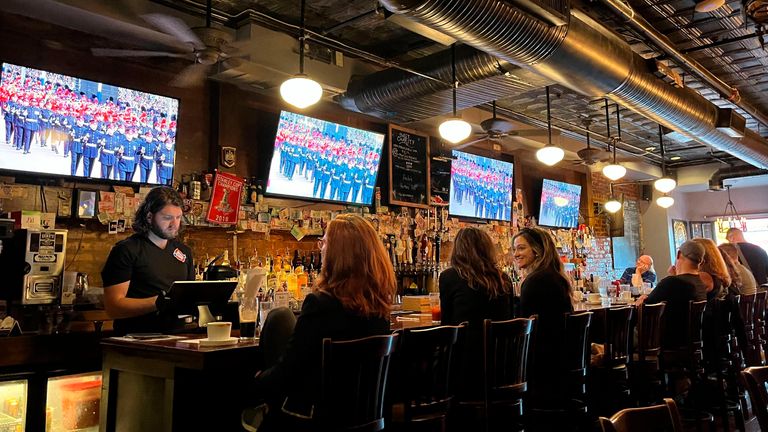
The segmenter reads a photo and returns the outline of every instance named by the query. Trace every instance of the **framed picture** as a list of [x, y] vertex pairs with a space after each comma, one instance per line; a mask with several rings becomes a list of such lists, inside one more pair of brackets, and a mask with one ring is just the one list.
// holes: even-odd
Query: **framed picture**
[[690, 224], [690, 234], [691, 238], [703, 237], [702, 236], [702, 224], [701, 222], [691, 221]]
[[87, 219], [96, 217], [97, 209], [97, 191], [81, 190], [77, 190], [77, 214], [79, 218]]
[[702, 222], [702, 237], [705, 238], [712, 239], [713, 241], [717, 241], [716, 235], [715, 232], [714, 224], [713, 222], [705, 221], [707, 222]]
[[673, 231], [673, 236], [675, 248], [676, 252], [680, 248], [682, 244], [690, 238], [689, 234], [688, 223], [687, 221], [675, 219], [672, 219]]

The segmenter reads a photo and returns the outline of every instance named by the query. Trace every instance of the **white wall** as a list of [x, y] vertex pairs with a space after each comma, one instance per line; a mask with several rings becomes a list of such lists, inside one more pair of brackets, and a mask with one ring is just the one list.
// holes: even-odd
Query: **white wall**
[[685, 219], [687, 212], [687, 204], [683, 193], [677, 193], [673, 191], [670, 195], [675, 199], [674, 205], [668, 209], [663, 209], [654, 202], [661, 194], [654, 190], [653, 199], [645, 212], [641, 214], [642, 233], [644, 252], [653, 258], [658, 279], [666, 277], [669, 266], [673, 264], [676, 253], [672, 235], [671, 219]]
[[[684, 219], [696, 221], [712, 220], [704, 216], [713, 216], [722, 215], [728, 199], [726, 191], [717, 191], [715, 192], [705, 191], [699, 192], [688, 192], [683, 194], [683, 199], [686, 203], [686, 213]], [[731, 198], [739, 214], [744, 215], [768, 213], [768, 187], [755, 186], [757, 187], [747, 187], [735, 189], [731, 189]]]

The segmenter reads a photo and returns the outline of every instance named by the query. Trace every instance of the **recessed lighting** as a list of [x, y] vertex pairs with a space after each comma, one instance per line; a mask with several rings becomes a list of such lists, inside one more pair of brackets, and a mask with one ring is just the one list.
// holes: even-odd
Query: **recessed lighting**
[[670, 160], [674, 161], [682, 159], [681, 158], [681, 156], [673, 156], [669, 158], [671, 159]]
[[643, 149], [646, 151], [654, 151], [655, 149], [655, 147], [654, 146], [650, 146]]

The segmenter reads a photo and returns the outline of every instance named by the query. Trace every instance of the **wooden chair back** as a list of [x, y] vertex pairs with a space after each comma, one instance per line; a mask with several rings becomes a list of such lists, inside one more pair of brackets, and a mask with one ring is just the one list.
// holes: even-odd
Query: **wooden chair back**
[[323, 340], [320, 397], [316, 407], [315, 419], [320, 430], [337, 431], [375, 432], [384, 430], [384, 418], [383, 411], [388, 371], [391, 357], [396, 348], [397, 334], [368, 337], [349, 341], [333, 341], [327, 338]]
[[603, 360], [603, 366], [612, 367], [628, 364], [631, 357], [630, 346], [632, 335], [630, 325], [634, 307], [628, 306], [624, 307], [606, 309], [605, 314], [604, 330], [605, 336], [605, 350]]
[[580, 313], [567, 314], [565, 322], [565, 337], [564, 341], [565, 347], [565, 366], [568, 371], [569, 387], [573, 396], [584, 396], [586, 392], [586, 383], [585, 383], [591, 350], [589, 338], [589, 331], [593, 315], [593, 312], [582, 312]]
[[499, 321], [484, 320], [484, 328], [483, 340], [485, 365], [484, 372], [486, 387], [486, 401], [493, 400], [519, 399], [527, 389], [527, 365], [528, 353], [533, 325], [535, 318], [518, 318], [513, 320]]
[[661, 350], [661, 330], [663, 319], [663, 314], [666, 306], [665, 302], [654, 304], [643, 304], [637, 308], [638, 312], [638, 339], [637, 348], [638, 360], [642, 362], [650, 358], [658, 357]]
[[768, 386], [768, 366], [763, 366], [759, 367], [749, 367], [742, 371], [741, 375], [746, 388], [752, 403], [753, 410], [757, 418], [761, 430], [768, 431]]
[[646, 407], [624, 409], [613, 415], [610, 419], [603, 417], [598, 418], [603, 432], [644, 432], [648, 431], [661, 432], [683, 432], [682, 424], [678, 410], [673, 399], [665, 398], [664, 404]]

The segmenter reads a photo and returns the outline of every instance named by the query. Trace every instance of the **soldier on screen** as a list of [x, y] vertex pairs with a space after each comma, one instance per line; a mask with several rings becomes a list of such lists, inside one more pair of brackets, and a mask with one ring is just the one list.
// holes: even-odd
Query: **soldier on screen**
[[143, 183], [147, 183], [152, 170], [152, 167], [155, 163], [154, 151], [155, 147], [152, 132], [148, 129], [142, 137], [137, 154], [139, 155], [140, 182]]
[[164, 145], [158, 153], [157, 155], [158, 159], [158, 169], [157, 173], [158, 177], [158, 182], [163, 185], [171, 186], [172, 184], [173, 166], [175, 154], [174, 143], [171, 139], [165, 141]]
[[84, 117], [78, 117], [75, 125], [70, 132], [71, 142], [71, 175], [76, 175], [78, 165], [82, 157], [87, 139], [89, 134], [89, 128], [85, 127]]
[[12, 102], [7, 102], [2, 105], [2, 110], [5, 127], [5, 143], [12, 144], [11, 139], [13, 132], [13, 121], [14, 115], [12, 111], [13, 107]]
[[13, 120], [14, 140], [14, 147], [18, 150], [23, 150], [23, 146], [24, 136], [26, 134], [25, 127], [25, 114], [24, 109], [19, 105], [15, 111]]
[[90, 122], [88, 132], [87, 139], [84, 143], [83, 154], [83, 168], [84, 166], [83, 175], [85, 177], [91, 177], [93, 168], [94, 162], [99, 153], [99, 146], [102, 145], [103, 135], [99, 130], [99, 124], [97, 119], [93, 118]]
[[127, 181], [132, 181], [134, 176], [137, 165], [137, 159], [139, 156], [137, 153], [139, 146], [139, 140], [136, 139], [137, 134], [135, 129], [129, 128], [121, 140], [119, 152], [120, 154], [118, 165], [118, 169], [120, 173], [120, 180]]
[[329, 159], [329, 163], [331, 167], [330, 195], [329, 200], [337, 200], [337, 196], [339, 195], [339, 189], [341, 185], [342, 172], [342, 168], [338, 160], [339, 156], [335, 156], [331, 159]]
[[106, 134], [103, 135], [103, 143], [100, 149], [100, 154], [99, 159], [101, 167], [101, 178], [106, 179], [110, 179], [112, 175], [112, 171], [116, 161], [115, 154], [115, 150], [119, 145], [118, 141], [119, 136], [116, 133], [116, 126], [113, 122], [107, 125]]
[[30, 153], [31, 149], [31, 145], [37, 136], [40, 129], [40, 111], [36, 107], [34, 110], [30, 108], [26, 110], [24, 142], [24, 154]]
[[64, 115], [56, 115], [54, 122], [56, 140], [63, 142], [63, 157], [68, 157], [71, 150], [72, 144], [72, 137], [71, 133], [72, 125], [68, 117]]
[[362, 188], [365, 175], [365, 171], [360, 158], [352, 168], [353, 177], [352, 181], [351, 194], [350, 201], [357, 202], [361, 202], [358, 198], [360, 191]]
[[342, 160], [339, 168], [341, 171], [341, 181], [339, 191], [339, 201], [348, 201], [352, 185], [352, 170], [347, 160]]

